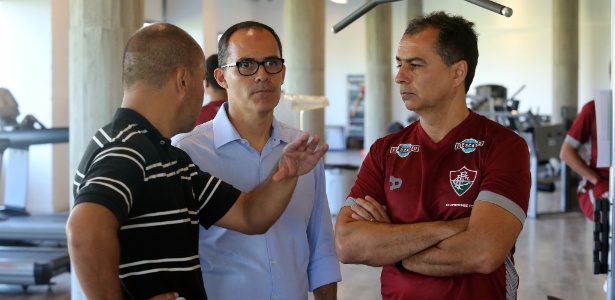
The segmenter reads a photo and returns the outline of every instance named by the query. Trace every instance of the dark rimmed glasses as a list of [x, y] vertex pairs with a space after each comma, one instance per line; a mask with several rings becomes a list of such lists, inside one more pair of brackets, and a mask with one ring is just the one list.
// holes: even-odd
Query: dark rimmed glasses
[[221, 66], [220, 68], [237, 67], [239, 74], [246, 76], [250, 76], [258, 72], [261, 65], [264, 67], [265, 71], [269, 74], [276, 74], [282, 71], [284, 64], [284, 59], [280, 58], [267, 58], [260, 62], [253, 59], [245, 59], [232, 63]]

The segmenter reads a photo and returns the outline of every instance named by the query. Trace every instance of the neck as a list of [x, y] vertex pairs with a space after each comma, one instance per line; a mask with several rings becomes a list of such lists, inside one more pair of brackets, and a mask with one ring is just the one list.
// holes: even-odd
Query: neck
[[464, 99], [455, 99], [448, 105], [431, 109], [427, 111], [419, 113], [420, 117], [420, 125], [433, 142], [437, 143], [443, 139], [450, 131], [466, 119], [470, 112], [465, 103], [465, 96]]
[[252, 113], [234, 111], [229, 103], [228, 117], [231, 123], [243, 139], [249, 140], [250, 146], [260, 153], [266, 144], [272, 133], [273, 112], [264, 115], [260, 115]]
[[178, 124], [177, 119], [177, 114], [175, 109], [167, 99], [172, 99], [168, 92], [164, 89], [151, 90], [151, 87], [136, 86], [124, 90], [124, 95], [121, 107], [131, 109], [142, 115], [146, 119], [166, 138], [170, 138], [176, 134], [178, 130], [174, 124]]

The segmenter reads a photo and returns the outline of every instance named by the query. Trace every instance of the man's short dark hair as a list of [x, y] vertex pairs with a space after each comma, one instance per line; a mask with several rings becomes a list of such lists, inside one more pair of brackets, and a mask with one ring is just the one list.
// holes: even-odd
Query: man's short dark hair
[[439, 55], [447, 66], [451, 65], [462, 60], [466, 61], [468, 65], [467, 75], [465, 81], [465, 90], [467, 94], [474, 77], [478, 59], [477, 34], [473, 29], [474, 23], [468, 21], [460, 16], [452, 16], [445, 13], [441, 11], [418, 17], [410, 21], [403, 35], [413, 35], [431, 27], [439, 30], [439, 35], [436, 44], [436, 50]]
[[218, 43], [218, 60], [220, 66], [225, 64], [228, 57], [228, 46], [230, 38], [234, 33], [240, 30], [249, 29], [258, 29], [265, 30], [271, 33], [277, 42], [281, 58], [282, 56], [282, 45], [279, 37], [274, 30], [270, 27], [264, 24], [254, 21], [246, 21], [244, 22], [238, 23], [228, 28], [223, 34], [220, 39]]
[[207, 82], [215, 89], [221, 90], [225, 89], [219, 85], [214, 76], [214, 73], [215, 69], [219, 67], [218, 59], [218, 55], [217, 54], [213, 54], [208, 57], [206, 61], [206, 69], [207, 73], [206, 78]]
[[157, 23], [142, 28], [135, 33], [129, 40], [125, 48], [123, 59], [123, 81], [124, 87], [129, 87], [138, 82], [143, 82], [158, 88], [162, 87], [170, 77], [174, 70], [181, 66], [185, 66], [191, 72], [195, 72], [199, 64], [204, 61], [204, 55], [202, 50], [196, 41], [186, 32], [180, 28], [174, 25], [166, 23]]

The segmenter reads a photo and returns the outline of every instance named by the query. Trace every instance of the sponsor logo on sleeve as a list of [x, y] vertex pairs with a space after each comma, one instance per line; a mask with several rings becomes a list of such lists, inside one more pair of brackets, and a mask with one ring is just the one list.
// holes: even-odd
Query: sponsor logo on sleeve
[[451, 185], [453, 189], [458, 196], [461, 196], [470, 189], [476, 179], [477, 171], [467, 169], [465, 166], [460, 169], [456, 171], [450, 171], [450, 177], [449, 177]]
[[396, 153], [398, 156], [403, 158], [408, 156], [410, 152], [419, 152], [419, 145], [405, 144], [400, 144], [399, 146], [395, 147], [391, 147], [390, 152], [391, 153]]
[[390, 176], [390, 180], [389, 178], [391, 185], [390, 190], [394, 190], [400, 187], [401, 187], [402, 181], [402, 179], [400, 178], [395, 178], [394, 176]]
[[455, 143], [454, 149], [457, 150], [461, 149], [464, 153], [470, 153], [475, 151], [477, 147], [481, 147], [484, 145], [484, 141], [477, 140], [473, 138], [468, 138], [470, 139], [466, 139], [461, 142], [459, 142]]

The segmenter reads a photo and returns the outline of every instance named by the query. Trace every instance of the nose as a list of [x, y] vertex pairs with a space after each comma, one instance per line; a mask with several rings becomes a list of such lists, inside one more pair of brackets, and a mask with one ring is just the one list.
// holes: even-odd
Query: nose
[[266, 72], [265, 68], [263, 65], [259, 65], [259, 67], [256, 74], [255, 79], [257, 82], [262, 81], [268, 81], [270, 74]]
[[407, 83], [409, 80], [407, 75], [405, 73], [407, 72], [404, 70], [404, 66], [402, 65], [403, 66], [399, 67], [398, 71], [395, 77], [395, 82], [398, 84]]

